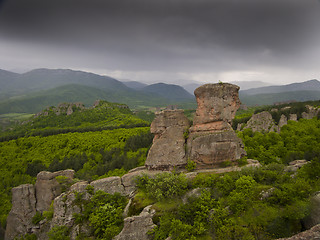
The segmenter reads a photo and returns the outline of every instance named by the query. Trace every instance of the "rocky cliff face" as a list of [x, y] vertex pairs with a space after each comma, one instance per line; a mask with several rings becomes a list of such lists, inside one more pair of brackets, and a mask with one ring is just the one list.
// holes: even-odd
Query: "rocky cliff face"
[[189, 121], [184, 115], [183, 110], [166, 110], [156, 114], [156, 119], [152, 122], [150, 130], [155, 135], [154, 137], [153, 144], [149, 151], [145, 165], [148, 169], [157, 170], [171, 170], [177, 168], [183, 167], [187, 164], [187, 159], [185, 149], [186, 140], [184, 134], [188, 129], [190, 125]]
[[58, 196], [62, 193], [62, 187], [57, 180], [56, 177], [61, 176], [65, 177], [65, 181], [72, 180], [74, 174], [74, 170], [63, 170], [65, 171], [54, 172], [56, 173], [44, 172], [40, 172], [37, 177], [37, 180], [35, 185], [28, 184], [22, 185], [12, 189], [12, 208], [8, 216], [7, 221], [7, 225], [5, 235], [5, 239], [8, 240], [14, 239], [15, 237], [22, 236], [27, 233], [32, 233], [37, 232], [38, 227], [32, 224], [32, 219], [37, 211], [42, 212], [48, 210], [52, 201]]
[[198, 106], [194, 120], [194, 123], [190, 130], [188, 141], [188, 157], [192, 160], [197, 163], [197, 168], [211, 168], [216, 166], [225, 161], [233, 161], [246, 155], [242, 141], [237, 136], [230, 125], [240, 104], [238, 95], [239, 87], [235, 85], [226, 83], [220, 84], [207, 84], [200, 87], [195, 90], [195, 95], [197, 100]]
[[36, 206], [35, 187], [30, 184], [25, 184], [19, 186], [12, 189], [12, 208], [8, 216], [7, 221], [7, 225], [5, 235], [5, 239], [8, 240], [14, 239], [17, 236], [23, 235], [27, 233], [31, 233], [33, 224], [31, 223], [32, 218], [36, 213]]
[[[95, 192], [99, 190], [112, 194], [119, 193], [124, 196], [131, 197], [136, 188], [136, 177], [145, 174], [152, 176], [163, 171], [155, 171], [149, 172], [144, 168], [139, 168], [139, 170], [130, 172], [121, 177], [110, 177], [94, 181], [90, 183], [83, 181], [74, 184], [64, 192], [62, 192], [63, 185], [73, 178], [74, 170], [65, 170], [52, 173], [43, 171], [38, 174], [36, 184], [26, 184], [12, 189], [12, 208], [7, 219], [7, 225], [5, 235], [5, 240], [12, 240], [23, 235], [32, 233], [36, 235], [37, 239], [48, 240], [48, 231], [55, 226], [67, 226], [70, 231], [70, 239], [75, 240], [80, 233], [86, 236], [90, 236], [91, 227], [77, 224], [75, 220], [75, 214], [81, 213], [81, 207], [76, 202], [77, 194], [81, 194], [82, 201], [86, 201], [91, 198], [86, 189], [88, 185], [92, 186]], [[125, 220], [125, 228], [119, 239], [122, 239], [131, 234], [138, 237], [134, 239], [147, 239], [148, 235], [145, 233], [153, 227], [152, 218], [154, 212], [149, 209], [142, 214], [133, 219]], [[48, 211], [53, 201], [53, 216], [50, 222], [45, 219], [35, 224], [32, 223], [32, 218], [39, 212]], [[57, 181], [57, 177], [62, 177], [65, 182]], [[144, 224], [137, 229], [137, 225]]]
[[55, 172], [53, 173], [44, 171], [39, 173], [37, 176], [37, 179], [35, 185], [36, 197], [37, 201], [36, 206], [36, 210], [42, 212], [48, 210], [52, 201], [58, 196], [61, 194], [62, 189], [60, 184], [57, 180], [57, 177], [65, 177], [65, 181], [67, 181], [71, 182], [74, 176], [74, 170], [64, 170], [62, 171]]

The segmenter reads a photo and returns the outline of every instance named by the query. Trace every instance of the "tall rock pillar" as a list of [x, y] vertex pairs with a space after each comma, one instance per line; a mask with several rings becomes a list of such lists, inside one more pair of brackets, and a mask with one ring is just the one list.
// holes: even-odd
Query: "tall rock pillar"
[[185, 130], [186, 132], [190, 126], [188, 118], [184, 116], [183, 110], [166, 110], [156, 114], [156, 118], [152, 123], [150, 129], [154, 136], [153, 144], [149, 151], [146, 161], [145, 166], [150, 170], [172, 170], [175, 168], [180, 168], [185, 166], [187, 162], [186, 152], [185, 150], [186, 140], [184, 134]]
[[198, 88], [194, 91], [198, 106], [195, 117], [194, 118], [193, 125], [190, 129], [188, 141], [188, 155], [190, 159], [197, 163], [197, 168], [212, 168], [218, 166], [221, 162], [228, 161], [233, 161], [247, 155], [243, 148], [243, 144], [231, 127], [232, 120], [235, 116], [236, 112], [240, 105], [240, 101], [238, 95], [239, 87], [235, 85], [227, 83], [219, 83], [217, 84], [206, 84]]

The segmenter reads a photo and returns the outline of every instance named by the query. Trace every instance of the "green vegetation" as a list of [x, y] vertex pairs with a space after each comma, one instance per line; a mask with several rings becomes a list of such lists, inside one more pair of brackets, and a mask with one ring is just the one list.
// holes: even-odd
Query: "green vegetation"
[[287, 125], [283, 126], [280, 133], [271, 132], [264, 134], [257, 132], [253, 133], [251, 129], [246, 129], [243, 131], [238, 133], [238, 135], [243, 141], [249, 158], [257, 159], [262, 163], [267, 164], [275, 162], [278, 163], [286, 163], [298, 159], [302, 159], [311, 160], [316, 157], [320, 157], [320, 121], [316, 119], [307, 120], [305, 119], [301, 119], [297, 122], [289, 121]]
[[118, 193], [113, 194], [109, 194], [99, 190], [94, 193], [92, 186], [88, 185], [87, 189], [87, 193], [91, 195], [89, 200], [83, 199], [83, 193], [81, 194], [76, 192], [76, 198], [73, 203], [81, 208], [83, 212], [74, 214], [75, 220], [77, 224], [83, 225], [85, 224], [91, 226], [91, 230], [90, 235], [95, 237], [95, 239], [111, 240], [115, 236], [121, 232], [123, 225], [123, 218], [122, 214], [125, 207], [127, 203], [127, 199]]
[[48, 232], [49, 240], [70, 240], [69, 233], [69, 228], [66, 226], [55, 226]]
[[31, 118], [23, 123], [18, 123], [14, 126], [12, 126], [13, 130], [8, 130], [0, 133], [0, 140], [6, 141], [20, 137], [29, 136], [46, 136], [71, 132], [80, 132], [97, 131], [121, 128], [131, 128], [135, 127], [148, 126], [148, 122], [144, 121], [139, 118], [135, 117], [127, 106], [123, 104], [111, 103], [104, 101], [100, 101], [99, 105], [94, 108], [84, 109], [80, 107], [72, 106], [73, 113], [67, 116], [67, 111], [69, 104], [55, 108], [56, 107], [51, 107], [41, 112], [39, 116]]
[[[269, 111], [272, 116], [272, 117], [276, 124], [278, 124], [281, 117], [281, 115], [285, 115], [289, 120], [290, 114], [296, 114], [298, 119], [302, 118], [302, 113], [307, 111], [306, 105], [309, 105], [315, 107], [319, 107], [320, 105], [320, 101], [308, 101], [306, 102], [295, 102], [287, 104], [273, 105], [254, 107], [250, 107], [246, 110], [238, 110], [236, 115], [232, 122], [232, 126], [236, 131], [238, 123], [245, 123], [251, 118], [252, 114], [256, 114], [265, 111]], [[320, 117], [319, 115], [318, 118]]]
[[92, 180], [97, 179], [102, 176], [118, 174], [120, 172], [123, 174], [135, 167], [144, 165], [145, 158], [152, 141], [152, 136], [149, 132], [149, 127], [138, 128], [107, 130], [99, 132], [73, 133], [62, 134], [45, 137], [36, 136], [34, 137], [25, 137], [5, 142], [0, 142], [0, 169], [2, 173], [0, 177], [0, 202], [1, 224], [5, 227], [5, 220], [11, 207], [11, 188], [26, 183], [34, 183], [35, 177], [39, 171], [45, 170], [54, 171], [71, 168], [76, 171], [76, 177], [81, 179]]
[[[304, 229], [303, 220], [309, 213], [309, 198], [312, 193], [320, 189], [319, 180], [320, 158], [305, 166], [295, 175], [284, 170], [284, 165], [275, 163], [258, 168], [245, 168], [240, 172], [233, 172], [225, 174], [212, 174], [204, 173], [200, 174], [193, 180], [188, 182], [183, 175], [164, 173], [152, 178], [142, 176], [138, 181], [139, 192], [133, 201], [136, 211], [152, 203], [157, 212], [153, 220], [158, 225], [150, 234], [156, 239], [165, 239], [170, 236], [174, 239], [271, 239], [290, 236]], [[187, 190], [200, 189], [202, 194], [190, 195], [186, 204], [180, 199]], [[168, 190], [173, 194], [167, 194]]]

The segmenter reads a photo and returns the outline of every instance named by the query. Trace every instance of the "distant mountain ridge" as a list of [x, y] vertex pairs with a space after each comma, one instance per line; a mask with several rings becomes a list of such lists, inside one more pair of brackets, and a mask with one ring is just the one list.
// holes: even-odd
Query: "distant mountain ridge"
[[194, 99], [194, 96], [189, 93], [182, 87], [177, 85], [171, 84], [160, 83], [156, 83], [156, 84], [149, 85], [143, 88], [142, 91], [144, 92], [155, 93], [161, 96], [162, 97], [173, 100], [177, 100]]
[[279, 85], [262, 87], [250, 89], [242, 91], [243, 94], [248, 95], [264, 94], [271, 93], [291, 92], [298, 91], [320, 91], [320, 81], [313, 79], [314, 80], [310, 80], [303, 82], [295, 83], [284, 85]]
[[133, 89], [140, 90], [145, 87], [149, 85], [147, 84], [136, 81], [126, 81], [124, 82], [123, 82], [126, 86]]
[[115, 79], [105, 76], [101, 76], [96, 74], [66, 69], [36, 69], [23, 74], [17, 74], [6, 71], [0, 71], [0, 78], [1, 87], [0, 92], [0, 114], [15, 112], [28, 113], [35, 113], [48, 106], [55, 105], [61, 102], [82, 102], [87, 105], [91, 105], [97, 99], [101, 99], [113, 102], [118, 102], [127, 104], [134, 109], [140, 106], [147, 107], [159, 107], [188, 101], [195, 102], [194, 97], [188, 93], [181, 87], [176, 85], [162, 84], [161, 87], [152, 86], [144, 89], [146, 86], [139, 84], [144, 87], [139, 90], [134, 89]]

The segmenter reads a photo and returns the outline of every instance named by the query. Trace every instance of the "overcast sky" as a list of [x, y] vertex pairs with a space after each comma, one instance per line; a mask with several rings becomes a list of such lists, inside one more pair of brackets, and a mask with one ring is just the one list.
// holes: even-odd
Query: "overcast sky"
[[320, 0], [315, 0], [0, 0], [0, 69], [19, 71], [37, 68], [68, 68], [93, 72], [110, 76], [120, 79], [127, 79], [148, 82], [170, 82], [192, 80], [204, 82], [231, 81], [264, 81], [276, 84], [303, 81], [315, 78], [320, 79]]

